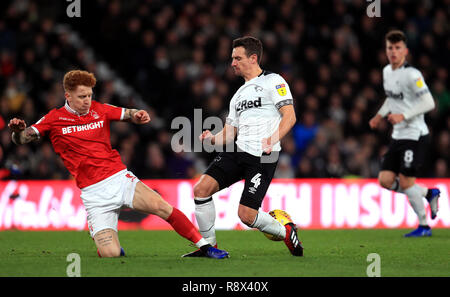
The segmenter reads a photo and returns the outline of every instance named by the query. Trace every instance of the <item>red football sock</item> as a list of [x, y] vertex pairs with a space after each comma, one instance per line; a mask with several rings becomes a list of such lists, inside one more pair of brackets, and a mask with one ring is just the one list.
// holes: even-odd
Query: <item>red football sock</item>
[[201, 235], [189, 219], [181, 211], [174, 207], [173, 206], [173, 211], [166, 221], [172, 226], [175, 231], [183, 237], [196, 244], [202, 237]]

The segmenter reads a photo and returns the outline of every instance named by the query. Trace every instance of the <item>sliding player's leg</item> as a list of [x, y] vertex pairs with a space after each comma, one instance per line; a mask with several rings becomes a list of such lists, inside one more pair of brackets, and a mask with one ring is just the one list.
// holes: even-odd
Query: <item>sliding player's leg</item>
[[97, 254], [101, 257], [113, 257], [124, 256], [125, 253], [120, 244], [117, 231], [118, 217], [119, 217], [120, 209], [108, 210], [102, 210], [98, 209], [89, 209], [87, 219], [90, 232], [91, 236], [95, 243], [97, 247]]
[[100, 257], [117, 257], [125, 255], [123, 248], [121, 248], [117, 232], [117, 231], [109, 228], [108, 229], [104, 229], [97, 232], [94, 236], [94, 241], [97, 247], [97, 252]]
[[178, 234], [195, 244], [207, 257], [216, 258], [223, 258], [228, 257], [228, 253], [225, 251], [219, 250], [213, 247], [205, 240], [192, 223], [181, 211], [171, 205], [158, 194], [143, 183], [139, 181], [136, 185], [132, 206], [137, 211], [156, 215], [167, 221]]

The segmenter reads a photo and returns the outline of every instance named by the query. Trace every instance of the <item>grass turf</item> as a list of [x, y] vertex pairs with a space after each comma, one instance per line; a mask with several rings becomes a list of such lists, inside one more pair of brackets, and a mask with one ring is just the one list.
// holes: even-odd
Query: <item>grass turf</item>
[[230, 253], [230, 259], [218, 260], [203, 258], [180, 258], [181, 255], [193, 250], [188, 241], [180, 237], [173, 231], [119, 231], [119, 237], [127, 255], [119, 258], [98, 258], [96, 248], [86, 231], [54, 231], [48, 232], [0, 231], [0, 276], [66, 276], [66, 269], [71, 262], [66, 261], [69, 253], [79, 253], [81, 262], [81, 276], [145, 276], [168, 277], [248, 277], [347, 276], [365, 277], [368, 265], [373, 261], [366, 261], [369, 253], [378, 253], [381, 261], [381, 276], [450, 276], [450, 229], [434, 229], [432, 238], [403, 238], [403, 234], [411, 230], [386, 229], [384, 230], [301, 230], [299, 234], [305, 249], [305, 257], [292, 257], [283, 242], [268, 241], [260, 232], [251, 230], [243, 231], [217, 231], [219, 246]]

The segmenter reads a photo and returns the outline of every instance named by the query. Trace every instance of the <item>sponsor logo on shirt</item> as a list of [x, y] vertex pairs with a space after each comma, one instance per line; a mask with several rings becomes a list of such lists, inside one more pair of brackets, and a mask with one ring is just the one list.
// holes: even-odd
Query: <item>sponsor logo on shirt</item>
[[261, 97], [258, 97], [258, 99], [252, 100], [245, 100], [238, 102], [236, 106], [236, 110], [237, 112], [241, 112], [247, 109], [257, 107], [261, 107]]
[[59, 120], [62, 120], [75, 122], [75, 119], [71, 118], [61, 117], [59, 117]]
[[97, 121], [99, 122], [95, 122], [83, 125], [70, 126], [62, 128], [62, 134], [69, 134], [77, 132], [86, 131], [94, 129], [103, 128], [103, 125], [104, 121]]
[[385, 90], [386, 96], [394, 99], [401, 99], [399, 100], [403, 99], [403, 94], [402, 92], [398, 93], [395, 93], [389, 90]]

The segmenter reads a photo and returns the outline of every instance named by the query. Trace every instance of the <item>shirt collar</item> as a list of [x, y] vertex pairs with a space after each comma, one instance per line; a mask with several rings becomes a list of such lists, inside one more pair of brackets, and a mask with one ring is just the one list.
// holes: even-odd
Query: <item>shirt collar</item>
[[394, 69], [393, 70], [392, 66], [391, 64], [391, 68], [393, 71], [398, 70], [402, 68], [405, 68], [410, 67], [410, 64], [405, 60], [402, 65], [401, 64], [398, 68]]
[[89, 109], [85, 114], [81, 114], [79, 113], [75, 110], [70, 107], [66, 99], [65, 105], [66, 106], [64, 106], [67, 111], [75, 115], [79, 116], [83, 116], [88, 114], [89, 113]]
[[265, 70], [261, 70], [263, 71], [258, 75], [255, 77], [254, 77], [251, 79], [245, 82], [245, 84], [246, 84], [264, 75], [265, 75]]

